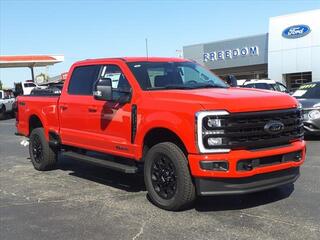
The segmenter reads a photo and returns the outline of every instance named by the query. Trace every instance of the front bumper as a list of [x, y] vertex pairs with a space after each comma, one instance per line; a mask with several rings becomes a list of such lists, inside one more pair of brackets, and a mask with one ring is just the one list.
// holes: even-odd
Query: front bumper
[[[294, 177], [290, 172], [290, 177], [283, 175], [276, 177], [273, 174], [282, 170], [289, 171], [288, 169], [296, 169], [305, 161], [306, 151], [306, 143], [302, 140], [282, 146], [253, 150], [233, 150], [229, 153], [217, 154], [191, 154], [188, 156], [191, 173], [196, 180], [197, 189], [199, 194], [203, 194], [200, 192], [211, 192], [211, 194], [225, 194], [226, 192], [235, 193], [257, 191], [278, 186], [295, 181], [299, 177], [297, 172]], [[250, 170], [238, 170], [239, 166], [238, 162], [246, 160], [256, 159], [277, 156], [285, 155], [300, 151], [301, 153], [301, 159], [297, 161], [293, 159], [288, 161], [278, 163], [266, 164], [253, 168]], [[227, 161], [229, 167], [227, 171], [223, 171], [205, 170], [201, 168], [200, 163], [202, 161]], [[268, 181], [268, 175], [270, 179]], [[253, 184], [256, 182], [257, 185]]]
[[198, 178], [195, 180], [196, 184], [197, 194], [203, 196], [222, 195], [239, 194], [243, 194], [261, 191], [277, 187], [295, 182], [298, 178], [300, 174], [299, 167], [294, 167], [296, 168], [291, 168], [273, 172], [255, 175], [255, 176], [243, 178], [218, 178], [214, 179]]
[[313, 135], [320, 136], [320, 119], [317, 119], [313, 120], [305, 120], [303, 121], [305, 133], [307, 135]]

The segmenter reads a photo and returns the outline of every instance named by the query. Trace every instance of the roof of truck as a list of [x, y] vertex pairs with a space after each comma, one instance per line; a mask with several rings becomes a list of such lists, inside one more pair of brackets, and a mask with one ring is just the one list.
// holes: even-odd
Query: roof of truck
[[117, 58], [102, 58], [92, 59], [88, 59], [81, 61], [77, 62], [80, 63], [90, 63], [97, 62], [112, 61], [116, 61], [135, 62], [180, 62], [191, 61], [186, 59], [180, 58], [175, 58], [157, 57], [119, 57]]

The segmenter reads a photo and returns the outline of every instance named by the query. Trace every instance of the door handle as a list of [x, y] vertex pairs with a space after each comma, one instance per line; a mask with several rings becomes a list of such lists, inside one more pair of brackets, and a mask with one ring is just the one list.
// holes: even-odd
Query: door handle
[[88, 111], [91, 112], [97, 112], [97, 107], [88, 107]]
[[67, 105], [61, 104], [60, 105], [60, 109], [63, 111], [67, 109], [69, 107]]

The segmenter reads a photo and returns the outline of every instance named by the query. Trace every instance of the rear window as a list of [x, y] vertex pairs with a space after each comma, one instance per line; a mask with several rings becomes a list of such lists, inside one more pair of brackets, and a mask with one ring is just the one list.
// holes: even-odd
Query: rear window
[[68, 93], [74, 95], [92, 95], [94, 82], [97, 80], [100, 69], [100, 65], [89, 65], [91, 66], [86, 66], [76, 67], [73, 71], [70, 81], [68, 89]]
[[37, 86], [33, 83], [24, 83], [24, 87], [28, 88], [29, 87], [35, 87]]
[[0, 90], [0, 99], [2, 99], [3, 95], [2, 97], [2, 92]]
[[269, 89], [273, 90], [272, 86], [266, 83], [249, 83], [251, 84], [247, 84], [243, 86], [247, 88], [253, 88], [262, 89], [271, 90]]

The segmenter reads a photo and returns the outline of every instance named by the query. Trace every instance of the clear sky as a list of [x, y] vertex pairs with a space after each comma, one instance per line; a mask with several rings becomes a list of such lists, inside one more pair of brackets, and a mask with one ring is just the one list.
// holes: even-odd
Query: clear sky
[[[320, 8], [320, 0], [293, 0], [279, 1], [275, 0], [263, 1], [256, 0], [236, 1], [193, 1], [189, 0], [181, 1], [171, 1], [167, 0], [157, 1], [151, 0], [147, 1], [67, 0], [32, 0], [0, 0], [0, 55], [47, 54], [63, 54], [66, 61], [49, 68], [49, 74], [53, 76], [66, 71], [74, 61], [88, 58], [122, 56], [145, 56], [145, 38], [148, 38], [150, 56], [177, 56], [176, 50], [181, 50], [182, 46], [264, 33], [268, 32], [268, 21], [269, 17], [316, 9]], [[31, 78], [29, 69], [12, 69], [0, 69], [0, 78], [6, 87], [12, 87], [14, 81], [22, 81]], [[44, 70], [39, 69], [36, 73]]]

